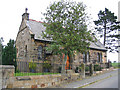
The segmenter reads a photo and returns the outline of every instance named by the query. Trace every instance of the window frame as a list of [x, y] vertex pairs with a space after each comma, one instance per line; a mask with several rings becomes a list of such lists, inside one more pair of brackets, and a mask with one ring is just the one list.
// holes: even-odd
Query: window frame
[[[41, 44], [39, 47], [38, 45], [38, 60], [42, 60], [43, 56], [42, 58], [43, 48]], [[41, 49], [41, 50], [40, 51], [40, 49]]]

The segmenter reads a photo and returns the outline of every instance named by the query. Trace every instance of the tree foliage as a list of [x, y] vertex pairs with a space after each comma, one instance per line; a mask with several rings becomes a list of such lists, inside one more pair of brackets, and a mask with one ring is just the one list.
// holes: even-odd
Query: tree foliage
[[[47, 8], [47, 12], [45, 13], [44, 14], [45, 18], [45, 22], [46, 30], [47, 31], [43, 32], [45, 38], [50, 39], [51, 39], [56, 42], [51, 44], [52, 49], [53, 49], [58, 52], [66, 53], [70, 52], [75, 51], [83, 52], [87, 50], [87, 47], [89, 47], [90, 43], [86, 41], [93, 41], [92, 38], [90, 34], [90, 29], [88, 32], [86, 23], [87, 19], [87, 16], [85, 12], [85, 5], [83, 5], [83, 3], [70, 2], [62, 1], [58, 1], [60, 2], [55, 2]], [[64, 48], [61, 48], [62, 47]]]
[[[72, 1], [66, 2], [68, 1], [58, 1], [60, 2], [55, 2], [49, 6], [44, 14], [45, 18], [45, 24], [44, 24], [46, 28], [45, 32], [43, 32], [43, 37], [47, 39], [49, 39], [53, 41], [50, 45], [48, 49], [50, 50], [50, 49], [54, 51], [55, 54], [59, 54], [64, 53], [64, 54], [69, 56], [71, 61], [71, 58], [75, 51], [83, 53], [83, 52], [87, 51], [90, 44], [89, 40], [90, 41], [94, 41], [90, 33], [91, 33], [91, 30], [89, 30], [88, 31], [86, 22], [88, 18], [89, 18], [85, 12], [85, 7], [86, 7], [83, 3], [79, 2], [77, 3]], [[65, 55], [65, 61], [67, 57]], [[63, 64], [65, 64], [64, 62]]]
[[94, 22], [97, 27], [96, 26], [98, 36], [101, 38], [102, 38], [103, 36], [104, 40], [103, 42], [105, 46], [109, 49], [110, 49], [110, 52], [115, 51], [113, 50], [117, 51], [116, 44], [117, 46], [116, 42], [117, 44], [117, 38], [115, 36], [117, 35], [118, 29], [119, 27], [120, 29], [120, 26], [116, 23], [117, 19], [117, 16], [113, 15], [115, 14], [110, 11], [109, 12], [109, 8], [108, 10], [106, 7], [104, 11], [100, 10], [98, 14], [98, 20], [94, 21]]
[[1, 36], [0, 41], [0, 65], [2, 65], [2, 54], [3, 46], [2, 41], [3, 43], [3, 38]]
[[3, 48], [2, 55], [2, 64], [5, 65], [14, 65], [16, 68], [16, 60], [15, 62], [16, 58], [16, 52], [15, 41], [10, 39], [9, 42], [10, 43], [6, 43], [8, 44]]

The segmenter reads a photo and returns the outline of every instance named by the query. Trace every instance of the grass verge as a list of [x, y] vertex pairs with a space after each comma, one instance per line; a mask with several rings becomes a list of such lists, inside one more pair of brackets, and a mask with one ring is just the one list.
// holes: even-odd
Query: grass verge
[[120, 63], [112, 63], [112, 66], [115, 68], [120, 68]]
[[25, 76], [38, 75], [43, 75], [56, 74], [61, 74], [59, 73], [15, 73], [14, 76]]

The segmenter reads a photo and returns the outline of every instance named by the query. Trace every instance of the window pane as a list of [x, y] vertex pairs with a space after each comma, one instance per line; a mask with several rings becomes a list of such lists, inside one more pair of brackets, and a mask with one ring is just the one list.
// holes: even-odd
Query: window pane
[[89, 57], [89, 52], [87, 52], [87, 62], [90, 62]]
[[38, 59], [42, 59], [42, 46], [39, 46], [38, 49]]

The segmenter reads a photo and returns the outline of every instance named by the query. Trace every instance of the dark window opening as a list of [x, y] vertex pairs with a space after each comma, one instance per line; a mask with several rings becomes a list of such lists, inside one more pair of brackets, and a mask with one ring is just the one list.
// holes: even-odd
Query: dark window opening
[[86, 54], [84, 51], [83, 56], [83, 62], [85, 63], [90, 62], [90, 59], [89, 50]]
[[98, 53], [97, 56], [97, 60], [98, 62], [102, 62], [102, 53]]
[[25, 58], [27, 55], [27, 44], [25, 47]]
[[102, 64], [102, 53], [100, 53], [100, 61]]

